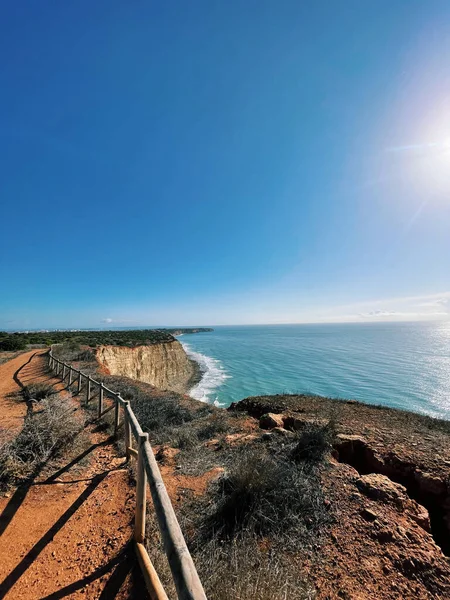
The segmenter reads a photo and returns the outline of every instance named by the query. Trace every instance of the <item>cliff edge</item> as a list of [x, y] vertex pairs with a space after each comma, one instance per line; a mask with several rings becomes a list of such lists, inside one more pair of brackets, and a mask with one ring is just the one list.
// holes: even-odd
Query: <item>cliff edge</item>
[[96, 357], [99, 363], [112, 375], [124, 376], [139, 381], [150, 384], [162, 390], [168, 390], [186, 394], [199, 377], [199, 369], [195, 362], [189, 359], [182, 346], [176, 339], [171, 341], [145, 346], [129, 347], [105, 345], [99, 346], [96, 350]]

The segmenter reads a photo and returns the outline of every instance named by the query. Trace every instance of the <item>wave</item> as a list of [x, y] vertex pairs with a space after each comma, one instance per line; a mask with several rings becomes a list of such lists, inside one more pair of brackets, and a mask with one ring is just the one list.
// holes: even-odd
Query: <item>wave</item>
[[186, 342], [180, 342], [186, 353], [190, 358], [198, 363], [202, 374], [201, 380], [190, 390], [189, 395], [195, 399], [203, 402], [215, 404], [217, 406], [226, 406], [226, 403], [219, 403], [216, 396], [214, 397], [215, 390], [222, 385], [225, 380], [232, 376], [227, 373], [219, 360], [194, 351]]

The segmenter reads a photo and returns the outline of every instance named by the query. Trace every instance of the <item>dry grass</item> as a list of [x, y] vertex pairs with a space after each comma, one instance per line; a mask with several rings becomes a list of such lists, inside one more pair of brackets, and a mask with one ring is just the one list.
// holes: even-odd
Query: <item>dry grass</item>
[[[228, 600], [232, 598], [239, 600], [311, 600], [315, 598], [314, 590], [307, 582], [300, 565], [290, 558], [273, 549], [267, 548], [255, 537], [241, 535], [226, 543], [215, 536], [199, 547], [191, 549], [193, 559], [206, 594], [209, 600]], [[147, 521], [147, 537], [146, 541], [147, 551], [169, 597], [176, 598], [177, 594], [152, 508], [149, 505]]]
[[29, 384], [22, 389], [22, 394], [26, 400], [34, 400], [41, 401], [57, 393], [56, 391], [50, 384], [42, 383], [33, 383]]
[[0, 486], [4, 488], [26, 479], [41, 465], [54, 458], [61, 456], [68, 448], [72, 448], [75, 439], [84, 427], [84, 420], [75, 404], [69, 399], [63, 399], [59, 394], [43, 398], [36, 410], [25, 417], [23, 428], [16, 438], [11, 440], [5, 431], [0, 432]]
[[207, 595], [210, 600], [226, 600], [233, 598], [240, 600], [312, 600], [315, 596], [314, 589], [307, 584], [300, 565], [294, 563], [278, 552], [264, 547], [256, 538], [246, 536], [242, 538], [236, 538], [226, 545], [216, 538], [212, 539], [202, 550], [195, 555], [196, 565]]
[[295, 462], [310, 465], [323, 461], [325, 457], [331, 450], [336, 437], [336, 430], [333, 420], [324, 425], [310, 423], [296, 435], [296, 443], [291, 453], [291, 457]]
[[25, 352], [27, 350], [20, 350], [18, 351], [0, 351], [0, 365], [4, 364], [4, 363], [17, 357], [21, 354]]
[[197, 526], [201, 538], [205, 539], [217, 536], [221, 539], [230, 539], [243, 533], [261, 537], [268, 536], [282, 540], [284, 544], [296, 545], [300, 539], [305, 540], [310, 536], [314, 537], [329, 518], [324, 502], [319, 473], [293, 461], [283, 452], [273, 455], [266, 452], [264, 448], [253, 448], [249, 447], [236, 452], [233, 463], [224, 476], [212, 486], [208, 503]]
[[217, 412], [212, 413], [206, 423], [199, 428], [198, 433], [198, 438], [201, 440], [205, 440], [214, 438], [221, 434], [229, 433], [232, 428], [232, 424], [229, 416], [225, 411]]

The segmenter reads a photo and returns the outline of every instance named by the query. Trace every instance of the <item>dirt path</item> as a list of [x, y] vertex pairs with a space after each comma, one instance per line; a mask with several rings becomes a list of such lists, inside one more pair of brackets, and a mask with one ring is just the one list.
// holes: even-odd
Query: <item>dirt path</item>
[[5, 363], [0, 365], [0, 427], [7, 429], [11, 429], [11, 435], [14, 435], [14, 430], [21, 428], [23, 420], [27, 410], [25, 403], [21, 403], [17, 402], [17, 397], [20, 393], [21, 389], [15, 378], [18, 371], [25, 368], [26, 363], [35, 355], [41, 353], [42, 351], [33, 350], [25, 353]]
[[[37, 473], [33, 479], [0, 499], [0, 599], [28, 600], [70, 598], [107, 599], [146, 598], [135, 562], [134, 552], [129, 542], [132, 536], [131, 524], [134, 512], [134, 490], [128, 486], [129, 477], [123, 459], [117, 457], [112, 440], [91, 426], [88, 430], [90, 445], [66, 464]], [[26, 412], [26, 407], [11, 400], [8, 395], [19, 390], [13, 376], [22, 365], [19, 377], [25, 384], [30, 381], [45, 381], [62, 386], [45, 371], [45, 358], [34, 350], [0, 366], [0, 409], [3, 421], [17, 428]]]

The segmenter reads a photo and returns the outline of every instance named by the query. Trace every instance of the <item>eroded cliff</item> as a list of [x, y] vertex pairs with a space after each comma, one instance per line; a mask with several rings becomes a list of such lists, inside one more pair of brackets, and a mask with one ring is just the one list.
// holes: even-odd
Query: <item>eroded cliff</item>
[[195, 382], [198, 375], [198, 370], [195, 363], [188, 358], [182, 346], [176, 339], [172, 341], [160, 343], [147, 346], [139, 346], [132, 348], [117, 346], [101, 346], [97, 348], [96, 355], [98, 361], [113, 375], [124, 376], [150, 384], [163, 390], [170, 390], [182, 393], [186, 393]]

